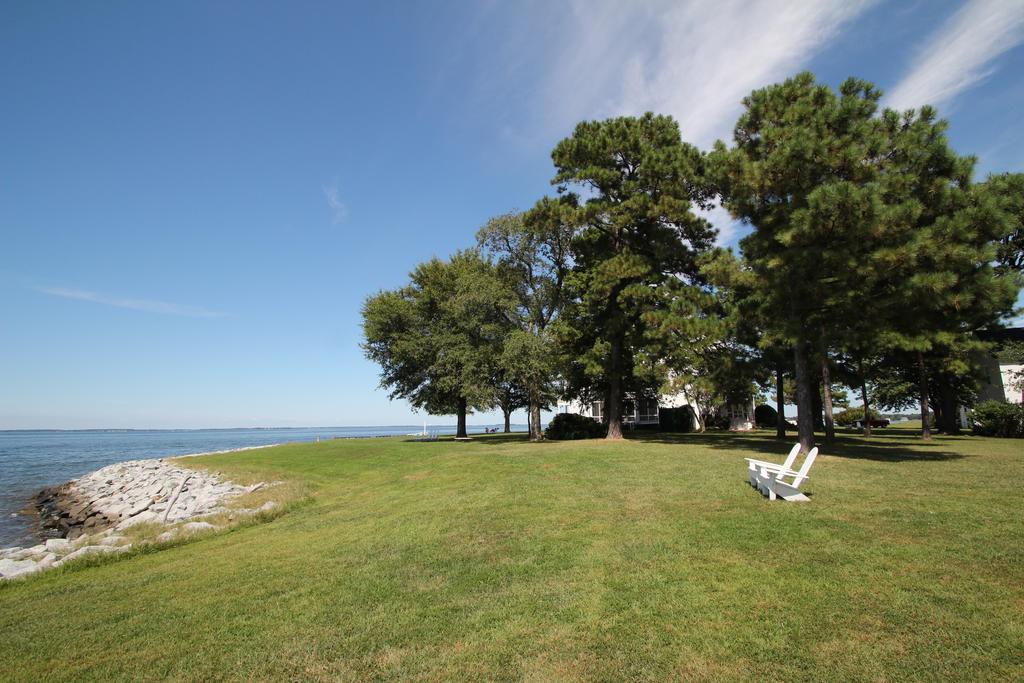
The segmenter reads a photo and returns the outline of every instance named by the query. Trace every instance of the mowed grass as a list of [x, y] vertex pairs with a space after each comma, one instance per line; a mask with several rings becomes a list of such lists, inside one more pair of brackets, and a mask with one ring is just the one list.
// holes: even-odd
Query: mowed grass
[[469, 443], [415, 443], [394, 439], [343, 440], [205, 457], [196, 461], [242, 478], [282, 479], [310, 493], [308, 498], [274, 520], [111, 562], [48, 573], [0, 587], [0, 677], [5, 680], [230, 679], [602, 680], [795, 678], [820, 680], [1019, 679], [1024, 675], [1024, 445], [1022, 441], [940, 437], [924, 445], [908, 430], [889, 429], [869, 439], [845, 434], [817, 460], [807, 487], [814, 501], [806, 505], [767, 502], [746, 484], [744, 456], [782, 458], [788, 446], [766, 433], [634, 437], [623, 443], [585, 442], [529, 444], [518, 437], [481, 437]]

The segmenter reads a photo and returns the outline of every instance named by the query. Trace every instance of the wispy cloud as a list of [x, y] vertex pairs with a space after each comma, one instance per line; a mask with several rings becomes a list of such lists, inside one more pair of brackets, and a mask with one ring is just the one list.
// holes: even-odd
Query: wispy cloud
[[1024, 41], [1024, 2], [1020, 0], [971, 0], [950, 17], [922, 46], [909, 71], [891, 91], [885, 101], [885, 105], [901, 110], [929, 104], [939, 106], [948, 104], [959, 94], [987, 78], [994, 70], [992, 63], [996, 58]]
[[726, 209], [717, 204], [711, 208], [706, 210], [699, 209], [695, 212], [710, 222], [718, 231], [717, 241], [720, 246], [729, 246], [735, 244], [750, 229], [743, 222], [733, 219]]
[[[518, 42], [510, 49], [500, 45], [495, 49], [500, 66], [490, 70], [487, 87], [519, 80], [528, 106], [525, 118], [503, 122], [503, 136], [517, 147], [524, 147], [532, 137], [538, 148], [568, 133], [579, 120], [638, 114], [648, 111], [670, 114], [679, 122], [683, 139], [706, 149], [718, 138], [729, 138], [742, 108], [742, 99], [754, 89], [785, 78], [805, 67], [818, 51], [877, 0], [720, 0], [712, 3], [704, 0], [632, 2], [576, 0], [568, 12], [558, 3], [531, 5], [530, 19], [514, 31], [517, 35], [541, 35], [540, 45], [549, 46], [530, 55], [530, 66], [523, 65], [523, 52]], [[743, 229], [722, 208], [705, 214], [720, 231], [719, 243], [731, 243]], [[488, 94], [500, 99], [501, 93], [493, 88]]]
[[573, 4], [573, 16], [559, 40], [560, 52], [550, 63], [555, 65], [541, 96], [534, 101], [543, 111], [543, 120], [569, 126], [576, 121], [614, 115], [635, 115], [649, 110], [673, 115], [679, 122], [684, 139], [705, 147], [717, 138], [729, 136], [741, 108], [741, 99], [754, 89], [793, 74], [846, 25], [877, 0], [809, 0], [780, 3], [776, 0], [738, 0], [638, 3], [579, 1]]
[[323, 187], [322, 189], [328, 205], [333, 213], [333, 222], [338, 225], [345, 220], [348, 214], [347, 206], [340, 200], [338, 185], [336, 181], [331, 184]]
[[158, 301], [138, 299], [129, 299], [104, 296], [90, 291], [65, 288], [37, 288], [42, 293], [63, 298], [85, 301], [122, 308], [146, 312], [182, 316], [207, 318], [222, 317], [223, 313], [203, 308]]

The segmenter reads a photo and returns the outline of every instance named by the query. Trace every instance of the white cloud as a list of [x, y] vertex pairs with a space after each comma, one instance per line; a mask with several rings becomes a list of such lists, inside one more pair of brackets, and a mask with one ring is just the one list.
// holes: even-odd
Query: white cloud
[[794, 74], [845, 25], [877, 0], [809, 0], [782, 2], [775, 0], [722, 0], [718, 2], [692, 1], [659, 3], [577, 2], [573, 5], [573, 19], [555, 59], [552, 76], [538, 105], [566, 126], [578, 120], [617, 115], [636, 115], [649, 110], [673, 115], [679, 121], [683, 138], [705, 148], [717, 138], [729, 136], [741, 109], [741, 99], [754, 89]]
[[[534, 67], [548, 74], [525, 92], [531, 108], [528, 118], [505, 137], [522, 145], [531, 136], [544, 145], [569, 133], [577, 121], [620, 115], [637, 115], [649, 111], [672, 115], [679, 123], [683, 139], [707, 150], [717, 138], [730, 139], [745, 96], [755, 89], [784, 79], [805, 68], [810, 59], [845, 27], [878, 0], [750, 0], [631, 2], [576, 0], [568, 16], [556, 5], [533, 7], [532, 26], [519, 26], [517, 32], [542, 36], [546, 50], [536, 50]], [[720, 231], [719, 244], [726, 244], [736, 239], [743, 230], [721, 207], [704, 214]], [[491, 78], [491, 83], [515, 80], [522, 70], [521, 62], [506, 57], [505, 79]]]
[[939, 106], [950, 103], [957, 95], [988, 77], [993, 72], [992, 61], [1005, 52], [1024, 41], [1024, 0], [971, 0], [951, 16], [938, 31], [931, 35], [923, 46], [909, 71], [888, 95], [884, 104], [899, 110], [919, 107], [926, 104]]
[[94, 292], [82, 290], [65, 288], [38, 288], [39, 292], [58, 297], [86, 301], [122, 308], [147, 312], [182, 316], [207, 318], [222, 317], [222, 313], [203, 308], [151, 300], [127, 299], [102, 296]]
[[333, 213], [333, 223], [338, 224], [343, 222], [349, 213], [347, 207], [340, 199], [337, 181], [328, 186], [324, 186], [322, 189], [328, 204]]
[[718, 230], [717, 243], [722, 246], [729, 245], [741, 238], [743, 233], [748, 232], [748, 227], [741, 221], [734, 220], [730, 215], [727, 210], [716, 203], [710, 210], [697, 209], [696, 213], [707, 220]]

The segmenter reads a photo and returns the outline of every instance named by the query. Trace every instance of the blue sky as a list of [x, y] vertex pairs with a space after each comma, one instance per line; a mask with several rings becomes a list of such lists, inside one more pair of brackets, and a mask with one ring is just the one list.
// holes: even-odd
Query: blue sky
[[[1024, 169], [1024, 2], [883, 1], [615, 3], [595, 2], [266, 3], [3, 3], [0, 18], [0, 428], [275, 426], [416, 424], [424, 418], [377, 388], [377, 370], [360, 352], [359, 308], [366, 295], [400, 285], [416, 262], [472, 244], [475, 231], [491, 215], [528, 206], [550, 189], [550, 149], [582, 119], [657, 110], [679, 119], [685, 139], [704, 147], [729, 134], [745, 93], [807, 68], [834, 85], [850, 74], [874, 81], [888, 93], [886, 103], [902, 108], [933, 102], [950, 121], [955, 148], [979, 156], [979, 174]], [[715, 211], [723, 243], [733, 244], [743, 230]]]

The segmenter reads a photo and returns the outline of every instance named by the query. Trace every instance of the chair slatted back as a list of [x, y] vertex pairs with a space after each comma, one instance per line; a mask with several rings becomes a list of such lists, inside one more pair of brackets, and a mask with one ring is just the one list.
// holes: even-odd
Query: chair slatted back
[[798, 441], [792, 448], [782, 466], [783, 470], [791, 470], [795, 461], [799, 454], [800, 450], [800, 445]]
[[814, 447], [807, 455], [800, 469], [792, 483], [792, 487], [799, 489], [800, 486], [803, 480], [807, 478], [808, 473], [818, 453], [818, 448]]

